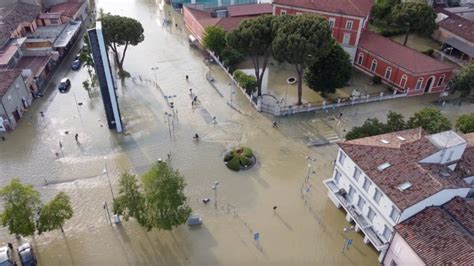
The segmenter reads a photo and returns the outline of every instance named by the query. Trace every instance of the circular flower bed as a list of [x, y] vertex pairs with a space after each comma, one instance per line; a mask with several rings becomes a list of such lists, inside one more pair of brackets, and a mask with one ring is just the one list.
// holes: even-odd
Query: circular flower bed
[[235, 148], [230, 151], [227, 152], [224, 157], [224, 162], [229, 169], [236, 171], [249, 169], [256, 164], [256, 159], [251, 149], [247, 147], [242, 147], [240, 148]]

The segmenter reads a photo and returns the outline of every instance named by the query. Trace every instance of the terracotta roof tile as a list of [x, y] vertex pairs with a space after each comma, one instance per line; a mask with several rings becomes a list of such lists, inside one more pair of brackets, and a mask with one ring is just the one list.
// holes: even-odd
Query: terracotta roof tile
[[10, 87], [11, 85], [17, 78], [22, 72], [22, 70], [20, 69], [13, 69], [9, 70], [0, 70], [0, 97], [4, 95]]
[[459, 16], [455, 14], [448, 12], [444, 11], [441, 13], [446, 13], [449, 17], [443, 20], [438, 23], [438, 26], [447, 30], [465, 39], [470, 42], [474, 43], [474, 22], [467, 19]]
[[294, 7], [298, 7], [328, 12], [355, 16], [362, 17], [367, 17], [370, 13], [373, 4], [373, 0], [274, 0], [273, 3], [283, 5]]
[[66, 2], [50, 6], [49, 11], [49, 12], [60, 13], [61, 13], [61, 15], [69, 17], [73, 17], [74, 15], [84, 3], [83, 1], [77, 1], [75, 2]]
[[383, 59], [401, 67], [415, 74], [418, 74], [444, 70], [447, 71], [454, 69], [454, 68], [438, 61], [433, 58], [423, 54], [420, 52], [400, 44], [373, 32], [364, 30], [361, 35], [359, 46], [362, 48], [367, 50], [371, 53]]
[[10, 38], [11, 33], [12, 29], [16, 29], [18, 25], [22, 22], [33, 22], [40, 13], [40, 6], [38, 5], [27, 4], [22, 2], [18, 2], [13, 4], [0, 8], [0, 23], [0, 41], [0, 45]]
[[227, 7], [228, 12], [230, 17], [245, 16], [250, 16], [268, 14], [272, 14], [273, 10], [273, 8], [271, 4], [244, 4], [240, 5], [232, 5]]
[[398, 225], [395, 226], [395, 230], [401, 235], [408, 244], [427, 265], [471, 265], [474, 260], [474, 206], [471, 200], [466, 200], [460, 197], [456, 197], [440, 207], [429, 207]]
[[[439, 150], [427, 137], [421, 128], [402, 131], [338, 143], [340, 147], [383, 192], [398, 208], [402, 210], [445, 188], [469, 187], [469, 185], [462, 179], [465, 175], [464, 171], [465, 167], [474, 168], [474, 147], [468, 147], [456, 170], [451, 173], [449, 177], [442, 177], [439, 171], [446, 167], [433, 164], [422, 164], [417, 162]], [[397, 187], [404, 182], [409, 182], [413, 185], [408, 189], [401, 192]], [[384, 163], [390, 163], [389, 167], [380, 172], [377, 167]], [[389, 143], [382, 142], [382, 140], [388, 141]]]

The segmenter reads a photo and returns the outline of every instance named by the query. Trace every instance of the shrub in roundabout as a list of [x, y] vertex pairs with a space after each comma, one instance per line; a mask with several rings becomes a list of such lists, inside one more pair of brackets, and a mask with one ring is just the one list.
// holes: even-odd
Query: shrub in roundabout
[[243, 147], [239, 148], [235, 148], [226, 153], [224, 157], [224, 162], [229, 169], [236, 171], [247, 169], [251, 168], [254, 164], [255, 166], [256, 159], [251, 149], [247, 147]]

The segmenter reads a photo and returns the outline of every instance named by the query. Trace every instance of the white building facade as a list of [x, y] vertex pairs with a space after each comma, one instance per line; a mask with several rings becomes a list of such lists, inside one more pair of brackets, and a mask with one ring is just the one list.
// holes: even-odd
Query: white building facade
[[[394, 159], [386, 152], [397, 146], [405, 148], [401, 144], [407, 144], [402, 139], [406, 141], [418, 133], [422, 129], [416, 129], [394, 133], [390, 136], [383, 135], [358, 140], [354, 143], [347, 142], [350, 146], [339, 145], [340, 147], [332, 178], [325, 180], [324, 184], [328, 187], [328, 195], [331, 200], [338, 208], [342, 207], [347, 212], [346, 220], [355, 223], [355, 229], [364, 233], [364, 242], [372, 244], [380, 254], [379, 261], [382, 261], [389, 244], [393, 237], [394, 226], [421, 211], [425, 208], [432, 205], [440, 206], [456, 196], [466, 197], [471, 188], [464, 178], [460, 184], [458, 179], [454, 183], [446, 182], [446, 188], [442, 188], [418, 195], [420, 193], [417, 186], [423, 186], [424, 181], [419, 183], [409, 177], [404, 180], [403, 175], [407, 174], [399, 162], [403, 152], [395, 151]], [[431, 148], [427, 157], [424, 153], [421, 157], [433, 164], [447, 165], [446, 163], [459, 161], [468, 143], [452, 131], [448, 131], [448, 139], [454, 133], [459, 137], [458, 142], [449, 147], [437, 148], [435, 144]], [[414, 173], [414, 179], [437, 178], [422, 176], [418, 173]], [[430, 145], [427, 141], [432, 136], [423, 136], [423, 146]], [[363, 149], [359, 158], [358, 148]], [[414, 164], [421, 164], [422, 160], [417, 160]], [[403, 174], [397, 175], [396, 171], [403, 171]], [[418, 193], [416, 197], [412, 197], [411, 193]], [[377, 151], [386, 155], [378, 156]], [[357, 153], [357, 158], [350, 157]], [[455, 167], [455, 162], [448, 166]], [[399, 135], [407, 135], [406, 139]], [[384, 156], [388, 159], [380, 160]], [[409, 200], [403, 199], [404, 195]], [[376, 144], [371, 146], [371, 142]], [[364, 163], [359, 163], [362, 159]]]

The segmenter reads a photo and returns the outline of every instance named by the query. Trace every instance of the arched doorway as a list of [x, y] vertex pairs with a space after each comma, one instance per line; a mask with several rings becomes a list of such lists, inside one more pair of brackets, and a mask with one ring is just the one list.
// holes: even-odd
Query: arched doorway
[[424, 91], [424, 93], [430, 92], [431, 89], [433, 84], [434, 78], [435, 77], [431, 76], [426, 83]]

